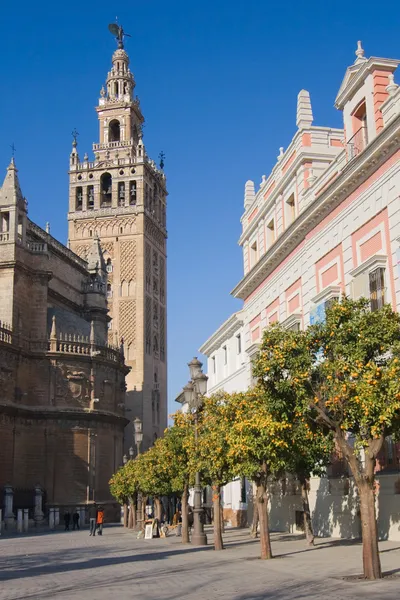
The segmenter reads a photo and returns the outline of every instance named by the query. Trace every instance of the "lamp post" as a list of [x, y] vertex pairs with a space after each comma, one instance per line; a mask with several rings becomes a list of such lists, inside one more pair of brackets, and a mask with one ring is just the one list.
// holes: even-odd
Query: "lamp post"
[[[188, 364], [190, 372], [191, 381], [183, 388], [186, 402], [194, 415], [195, 431], [195, 444], [196, 450], [198, 443], [198, 416], [202, 408], [203, 402], [203, 397], [207, 390], [207, 384], [208, 378], [202, 371], [202, 364], [195, 356]], [[202, 505], [202, 489], [200, 475], [198, 470], [195, 475], [194, 498], [194, 503], [193, 514], [194, 518], [193, 527], [193, 533], [191, 537], [192, 544], [198, 546], [207, 545], [207, 537], [204, 531], [204, 525], [202, 519], [203, 510]]]
[[[136, 446], [137, 452], [137, 458], [140, 454], [140, 449], [143, 438], [142, 426], [142, 422], [139, 417], [136, 417], [133, 422], [134, 430], [134, 441]], [[140, 531], [142, 528], [142, 497], [140, 492], [138, 492], [137, 497], [137, 518], [136, 516], [137, 527]], [[130, 455], [134, 456], [134, 450], [132, 446], [129, 450]]]

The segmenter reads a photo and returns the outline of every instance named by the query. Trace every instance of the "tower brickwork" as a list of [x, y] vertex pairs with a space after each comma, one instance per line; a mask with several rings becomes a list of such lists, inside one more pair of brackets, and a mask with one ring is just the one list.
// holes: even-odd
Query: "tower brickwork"
[[[144, 121], [138, 98], [134, 95], [135, 79], [129, 68], [129, 59], [121, 41], [112, 57], [112, 66], [106, 81], [106, 87], [101, 89], [99, 102], [96, 108], [99, 122], [99, 141], [93, 144], [94, 161], [90, 162], [87, 154], [80, 160], [75, 138], [70, 156], [69, 185], [69, 248], [86, 260], [94, 237], [99, 236], [107, 273], [107, 294], [110, 320], [109, 329], [109, 341], [123, 343], [126, 363], [132, 369], [127, 377], [126, 415], [131, 421], [138, 416], [143, 420], [143, 448], [148, 447], [162, 434], [167, 423], [166, 294], [166, 179], [164, 173], [148, 156], [143, 142], [142, 127]], [[133, 443], [133, 428], [128, 426], [125, 438], [125, 452]]]

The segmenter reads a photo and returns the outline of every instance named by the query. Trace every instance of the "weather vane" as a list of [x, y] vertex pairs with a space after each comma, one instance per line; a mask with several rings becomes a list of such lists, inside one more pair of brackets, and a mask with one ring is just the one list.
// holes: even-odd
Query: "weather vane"
[[13, 142], [10, 146], [10, 147], [12, 151], [12, 158], [16, 157], [15, 156], [16, 149], [14, 144]]
[[117, 23], [113, 23], [108, 26], [109, 30], [115, 37], [118, 42], [118, 48], [123, 50], [124, 46], [124, 37], [131, 37], [130, 34], [125, 33], [122, 26], [121, 26]]
[[164, 151], [161, 151], [159, 155], [160, 165], [160, 169], [163, 170], [165, 163], [165, 155]]

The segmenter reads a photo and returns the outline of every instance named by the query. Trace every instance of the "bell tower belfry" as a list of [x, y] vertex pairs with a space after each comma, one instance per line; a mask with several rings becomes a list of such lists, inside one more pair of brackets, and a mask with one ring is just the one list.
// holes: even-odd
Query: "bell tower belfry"
[[[157, 437], [161, 436], [167, 424], [166, 290], [166, 180], [161, 163], [159, 168], [147, 155], [143, 141], [142, 125], [144, 121], [138, 97], [134, 95], [135, 79], [129, 68], [129, 58], [124, 48], [122, 27], [117, 47], [112, 57], [112, 66], [107, 76], [105, 88], [101, 89], [99, 102], [96, 108], [99, 122], [99, 141], [93, 144], [94, 161], [90, 161], [86, 152], [82, 161], [79, 157], [75, 133], [70, 156], [68, 228], [70, 248], [86, 260], [95, 235], [99, 237], [107, 272], [107, 295], [110, 320], [108, 341], [123, 343], [127, 365], [132, 368], [127, 377], [126, 416], [132, 421], [136, 416], [143, 420], [143, 449], [150, 446]], [[126, 428], [125, 451], [133, 444], [132, 429]]]

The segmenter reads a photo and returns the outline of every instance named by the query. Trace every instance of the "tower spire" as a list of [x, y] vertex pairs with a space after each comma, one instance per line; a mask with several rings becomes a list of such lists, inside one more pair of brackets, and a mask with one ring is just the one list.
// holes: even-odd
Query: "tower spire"
[[18, 169], [16, 168], [14, 156], [12, 156], [3, 184], [0, 190], [0, 204], [5, 205], [24, 205], [24, 200], [21, 189], [18, 176]]

